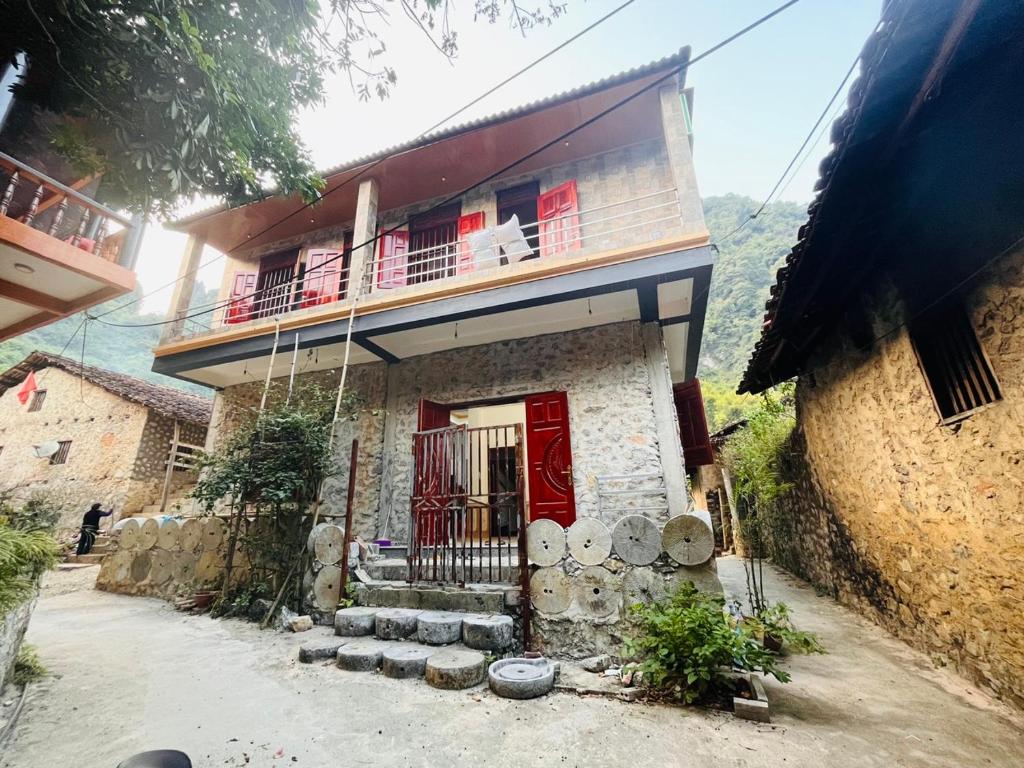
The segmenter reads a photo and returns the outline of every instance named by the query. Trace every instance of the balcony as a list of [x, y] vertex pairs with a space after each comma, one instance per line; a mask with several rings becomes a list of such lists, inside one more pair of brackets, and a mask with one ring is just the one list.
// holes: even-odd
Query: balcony
[[[346, 316], [358, 295], [359, 313], [411, 305], [671, 251], [687, 242], [681, 227], [679, 199], [674, 187], [529, 222], [510, 221], [496, 227], [475, 229], [460, 236], [454, 223], [444, 223], [422, 231], [383, 231], [370, 259], [353, 259], [351, 246], [342, 251], [309, 250], [281, 263], [236, 278], [231, 297], [181, 313], [174, 334], [163, 343], [245, 335], [279, 323], [282, 328], [299, 327]], [[706, 233], [700, 233], [701, 244], [706, 240]]]
[[0, 342], [6, 339], [129, 292], [135, 287], [135, 278], [130, 262], [134, 257], [137, 234], [132, 222], [80, 192], [91, 181], [85, 178], [70, 187], [0, 151], [0, 311]]

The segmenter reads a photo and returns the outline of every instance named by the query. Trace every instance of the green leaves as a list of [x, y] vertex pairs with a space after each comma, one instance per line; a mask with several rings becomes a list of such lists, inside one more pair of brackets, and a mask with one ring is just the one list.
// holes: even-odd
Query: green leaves
[[21, 530], [13, 528], [5, 522], [0, 522], [0, 616], [26, 600], [31, 598], [35, 591], [35, 583], [42, 573], [56, 565], [59, 552], [57, 544], [49, 533], [42, 530]]

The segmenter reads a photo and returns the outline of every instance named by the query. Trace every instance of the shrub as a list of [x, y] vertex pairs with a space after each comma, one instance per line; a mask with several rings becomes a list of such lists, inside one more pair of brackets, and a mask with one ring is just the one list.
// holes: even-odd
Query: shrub
[[770, 674], [782, 682], [789, 682], [789, 675], [777, 666], [777, 658], [762, 646], [751, 627], [733, 624], [725, 611], [723, 598], [700, 592], [691, 582], [682, 585], [669, 600], [633, 606], [634, 632], [626, 641], [625, 655], [639, 662], [645, 684], [685, 703], [706, 699], [713, 692], [730, 686], [729, 671], [733, 668]]
[[793, 623], [789, 608], [785, 603], [778, 602], [766, 608], [754, 617], [745, 619], [745, 623], [750, 625], [758, 636], [772, 638], [780, 644], [783, 649], [800, 654], [823, 654], [828, 653], [814, 633], [798, 630]]
[[51, 536], [44, 531], [24, 531], [12, 527], [3, 521], [0, 525], [0, 614], [4, 614], [29, 598], [34, 594], [36, 581], [41, 574], [56, 564], [59, 551], [57, 544]]
[[48, 671], [39, 658], [36, 649], [28, 643], [24, 643], [19, 650], [13, 669], [11, 680], [16, 685], [25, 685], [43, 678], [47, 675]]

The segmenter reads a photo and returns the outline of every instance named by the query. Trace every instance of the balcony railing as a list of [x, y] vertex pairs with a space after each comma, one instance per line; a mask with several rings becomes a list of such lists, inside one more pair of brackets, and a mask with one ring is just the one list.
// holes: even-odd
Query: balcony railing
[[112, 262], [120, 263], [126, 237], [133, 227], [131, 221], [73, 188], [60, 182], [5, 153], [0, 152], [0, 190], [0, 216], [16, 220], [53, 238]]
[[[628, 199], [595, 206], [518, 227], [508, 223], [446, 242], [431, 241], [429, 246], [397, 255], [381, 255], [379, 246], [361, 272], [358, 290], [360, 296], [395, 296], [408, 293], [427, 295], [438, 288], [530, 264], [584, 256], [617, 248], [635, 247], [681, 232], [679, 200], [674, 187]], [[352, 296], [349, 269], [341, 259], [307, 269], [303, 274], [283, 278], [261, 275], [259, 284], [276, 283], [267, 287], [258, 287], [236, 297], [189, 308], [171, 338], [180, 338], [216, 332], [219, 328], [346, 303]]]

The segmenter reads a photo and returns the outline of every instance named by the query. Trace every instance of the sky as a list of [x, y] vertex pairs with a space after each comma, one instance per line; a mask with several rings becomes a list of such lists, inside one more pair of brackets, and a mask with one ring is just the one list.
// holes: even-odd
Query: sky
[[[688, 71], [687, 84], [694, 88], [694, 158], [700, 191], [705, 197], [737, 192], [761, 201], [770, 192], [862, 48], [880, 16], [881, 0], [803, 0], [762, 26], [696, 64]], [[387, 101], [361, 102], [343, 75], [328, 80], [326, 103], [300, 115], [296, 126], [317, 167], [330, 167], [413, 138], [500, 81], [621, 4], [623, 0], [566, 0], [566, 13], [550, 26], [534, 28], [524, 36], [504, 22], [473, 21], [472, 0], [457, 0], [453, 23], [458, 31], [459, 51], [455, 61], [449, 63], [403, 15], [393, 15], [384, 34], [389, 62], [397, 70], [398, 82]], [[526, 103], [662, 58], [690, 44], [694, 57], [781, 4], [781, 0], [637, 0], [631, 6], [455, 119], [456, 124]], [[175, 279], [186, 238], [153, 222], [147, 229], [136, 270], [144, 293], [143, 311], [166, 312], [172, 288], [157, 289]], [[826, 130], [778, 198], [802, 203], [811, 200], [820, 160], [830, 149]], [[224, 262], [208, 247], [199, 279], [209, 286], [219, 284]], [[206, 200], [184, 208], [183, 213], [215, 202]]]

